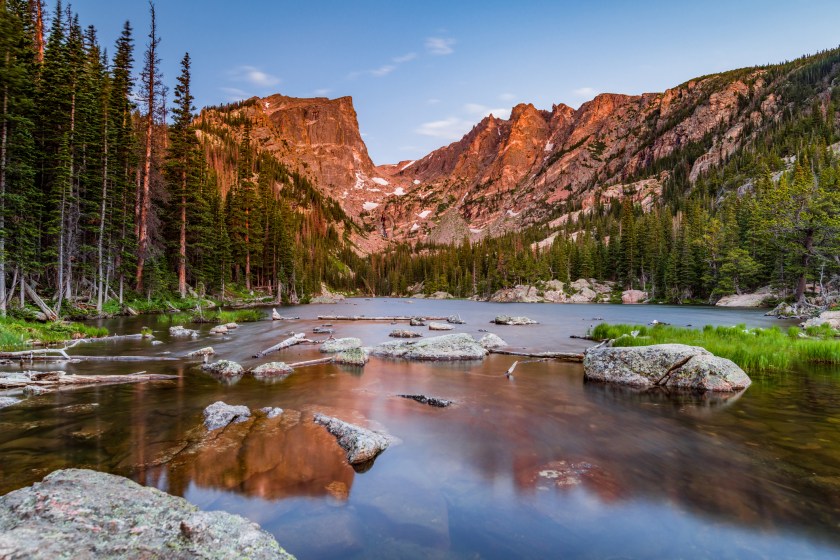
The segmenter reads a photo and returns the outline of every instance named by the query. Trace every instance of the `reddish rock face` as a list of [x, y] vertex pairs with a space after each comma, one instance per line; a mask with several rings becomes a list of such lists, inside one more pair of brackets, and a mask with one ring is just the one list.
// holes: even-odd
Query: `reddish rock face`
[[[560, 104], [545, 112], [529, 104], [516, 105], [507, 121], [488, 115], [460, 140], [435, 151], [420, 160], [375, 167], [362, 140], [351, 98], [298, 99], [277, 95], [254, 100], [231, 112], [251, 120], [253, 141], [293, 169], [309, 177], [324, 194], [338, 201], [348, 214], [367, 225], [368, 239], [356, 241], [364, 251], [375, 251], [394, 239], [449, 241], [492, 235], [542, 221], [571, 201], [585, 210], [598, 200], [621, 198], [629, 194], [649, 208], [659, 199], [661, 179], [666, 176], [641, 173], [651, 163], [702, 141], [705, 151], [688, 173], [692, 181], [728, 156], [744, 142], [747, 121], [754, 130], [774, 120], [784, 105], [773, 84], [766, 84], [762, 70], [708, 76], [660, 93], [637, 95], [600, 94], [576, 109]], [[225, 128], [224, 110], [209, 109], [199, 117]]]

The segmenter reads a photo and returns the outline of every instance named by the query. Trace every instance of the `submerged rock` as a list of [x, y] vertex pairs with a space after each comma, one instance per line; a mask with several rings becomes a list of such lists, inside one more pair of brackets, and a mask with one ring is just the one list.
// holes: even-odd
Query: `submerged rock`
[[285, 377], [291, 374], [295, 370], [283, 362], [270, 362], [261, 365], [251, 370], [252, 375], [256, 378], [268, 378]]
[[428, 329], [432, 331], [444, 331], [453, 330], [452, 325], [444, 323], [436, 322], [430, 322], [428, 325]]
[[335, 353], [362, 347], [362, 342], [359, 338], [351, 337], [345, 337], [347, 338], [332, 339], [325, 341], [320, 347], [320, 351], [323, 353]]
[[416, 402], [434, 407], [439, 407], [441, 408], [450, 406], [454, 401], [423, 395], [418, 395], [400, 394], [399, 397], [416, 401]]
[[715, 356], [703, 348], [678, 344], [663, 344], [659, 345], [632, 347], [605, 347], [588, 350], [584, 356], [585, 379], [641, 387], [663, 386], [704, 391], [735, 391], [748, 387], [752, 382], [745, 372], [730, 360]]
[[169, 332], [170, 336], [175, 337], [198, 337], [198, 332], [194, 330], [186, 328], [180, 325], [169, 327]]
[[316, 334], [332, 334], [334, 333], [334, 329], [326, 327], [315, 327], [312, 332]]
[[265, 416], [270, 419], [274, 418], [283, 414], [284, 409], [277, 407], [264, 407], [259, 410], [267, 415]]
[[185, 357], [204, 357], [212, 355], [216, 353], [214, 349], [208, 346], [188, 353]]
[[388, 334], [389, 337], [398, 338], [418, 338], [422, 337], [422, 334], [416, 331], [409, 330], [405, 329], [397, 329]]
[[196, 558], [247, 558], [258, 560], [295, 558], [283, 550], [271, 535], [243, 517], [220, 511], [204, 512], [182, 498], [169, 495], [156, 489], [142, 486], [124, 477], [83, 469], [63, 469], [49, 474], [43, 481], [0, 497], [0, 556], [7, 558], [53, 559], [58, 558], [161, 558], [181, 560]]
[[479, 340], [479, 344], [484, 348], [489, 350], [490, 349], [503, 347], [508, 345], [505, 341], [498, 336], [492, 333], [487, 333]]
[[527, 317], [521, 316], [513, 316], [499, 315], [491, 322], [496, 324], [503, 325], [524, 325], [537, 324], [537, 321], [532, 320]]
[[229, 405], [220, 400], [203, 409], [205, 427], [210, 431], [225, 427], [232, 423], [238, 423], [246, 421], [251, 415], [250, 409], [243, 405]]
[[315, 423], [322, 425], [337, 439], [340, 446], [345, 450], [348, 461], [352, 466], [371, 462], [390, 445], [390, 439], [384, 435], [343, 421], [336, 418], [317, 413], [313, 416]]
[[202, 365], [202, 370], [208, 373], [222, 377], [237, 377], [243, 375], [244, 369], [241, 365], [235, 362], [227, 360], [218, 360], [220, 361]]
[[0, 409], [8, 407], [20, 402], [20, 399], [9, 397], [4, 396], [0, 398]]
[[371, 354], [380, 357], [414, 360], [445, 361], [483, 359], [487, 354], [487, 350], [480, 345], [472, 336], [466, 333], [459, 333], [428, 338], [416, 341], [395, 341], [382, 343], [372, 348]]
[[369, 351], [365, 348], [353, 348], [351, 349], [336, 353], [334, 362], [339, 364], [362, 367], [369, 361]]

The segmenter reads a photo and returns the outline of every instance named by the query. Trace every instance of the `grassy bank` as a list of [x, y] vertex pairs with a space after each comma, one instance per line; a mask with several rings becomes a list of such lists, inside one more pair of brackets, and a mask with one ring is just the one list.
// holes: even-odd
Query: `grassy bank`
[[37, 345], [55, 344], [64, 341], [82, 337], [99, 337], [108, 335], [108, 330], [104, 328], [85, 325], [77, 323], [54, 322], [40, 323], [11, 318], [0, 318], [0, 351], [12, 351], [25, 350]]
[[256, 309], [243, 309], [239, 310], [220, 311], [216, 310], [210, 311], [182, 313], [174, 313], [168, 316], [172, 325], [191, 323], [226, 323], [235, 322], [239, 323], [260, 321], [266, 317], [263, 311]]
[[616, 324], [600, 324], [590, 333], [592, 337], [599, 340], [614, 339], [614, 346], [642, 346], [655, 344], [676, 343], [703, 347], [718, 356], [730, 359], [744, 369], [754, 371], [787, 369], [797, 364], [811, 363], [840, 364], [840, 340], [837, 331], [827, 327], [811, 328], [806, 331], [795, 327], [782, 332], [778, 327], [749, 329], [744, 325], [729, 327], [706, 326], [701, 330], [661, 325], [651, 326]]

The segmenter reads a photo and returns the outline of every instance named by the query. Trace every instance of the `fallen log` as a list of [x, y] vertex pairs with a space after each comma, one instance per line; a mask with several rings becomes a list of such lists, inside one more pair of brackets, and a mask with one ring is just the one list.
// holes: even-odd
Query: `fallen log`
[[264, 350], [254, 355], [253, 358], [260, 358], [266, 355], [295, 345], [307, 341], [305, 337], [305, 333], [298, 333], [284, 340], [279, 343]]
[[583, 362], [583, 353], [547, 352], [530, 352], [509, 350], [491, 349], [488, 352], [496, 354], [516, 356], [536, 358], [544, 358], [572, 362]]
[[335, 358], [333, 355], [329, 357], [323, 358], [305, 361], [295, 363], [287, 364], [290, 368], [297, 368], [315, 365], [329, 363], [333, 362]]
[[126, 375], [66, 375], [46, 376], [42, 374], [39, 379], [24, 379], [19, 377], [5, 378], [0, 377], [0, 389], [13, 389], [34, 386], [52, 389], [89, 385], [117, 384], [176, 379], [175, 375], [137, 373]]
[[46, 304], [35, 291], [25, 280], [22, 280], [22, 284], [26, 293], [29, 297], [40, 309], [49, 320], [56, 321], [58, 318], [57, 314], [49, 307]]
[[413, 318], [419, 318], [426, 321], [446, 321], [448, 316], [433, 317], [431, 316], [424, 317], [410, 316], [351, 316], [326, 315], [318, 316], [318, 320], [341, 321], [409, 321]]

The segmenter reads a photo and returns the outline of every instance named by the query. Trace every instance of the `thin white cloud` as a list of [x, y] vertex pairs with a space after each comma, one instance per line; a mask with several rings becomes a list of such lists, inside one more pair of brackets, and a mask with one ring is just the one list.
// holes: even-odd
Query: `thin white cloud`
[[253, 66], [243, 65], [231, 70], [230, 75], [233, 80], [241, 83], [243, 82], [252, 86], [264, 88], [273, 86], [280, 83], [280, 78], [265, 72], [258, 68]]
[[409, 52], [404, 55], [395, 57], [392, 59], [394, 63], [401, 64], [413, 60], [417, 58], [417, 54], [414, 52]]
[[589, 98], [593, 97], [601, 92], [594, 87], [585, 86], [587, 87], [581, 87], [576, 89], [572, 92], [575, 96], [580, 97]]
[[493, 108], [475, 103], [468, 103], [464, 105], [464, 111], [471, 115], [483, 117], [491, 114], [498, 118], [504, 119], [508, 119], [510, 115], [511, 109], [502, 107], [498, 108]]
[[426, 103], [430, 105], [438, 104], [442, 101], [440, 99], [436, 98], [431, 98], [427, 100]]
[[428, 37], [425, 42], [426, 51], [433, 55], [448, 55], [453, 53], [454, 49], [453, 47], [456, 41], [452, 38], [436, 37]]
[[475, 123], [458, 117], [450, 117], [440, 120], [427, 122], [420, 125], [415, 131], [418, 134], [448, 140], [457, 140], [470, 130]]
[[503, 93], [498, 96], [499, 100], [506, 101], [512, 101], [516, 99], [516, 95], [512, 93]]
[[375, 77], [383, 77], [391, 73], [398, 68], [397, 66], [392, 64], [386, 64], [376, 69], [370, 70], [369, 74]]
[[252, 97], [249, 93], [239, 88], [231, 87], [221, 87], [219, 88], [226, 96], [227, 101], [238, 101]]
[[325, 96], [329, 94], [332, 90], [328, 88], [321, 88], [314, 90], [314, 94], [317, 96]]

